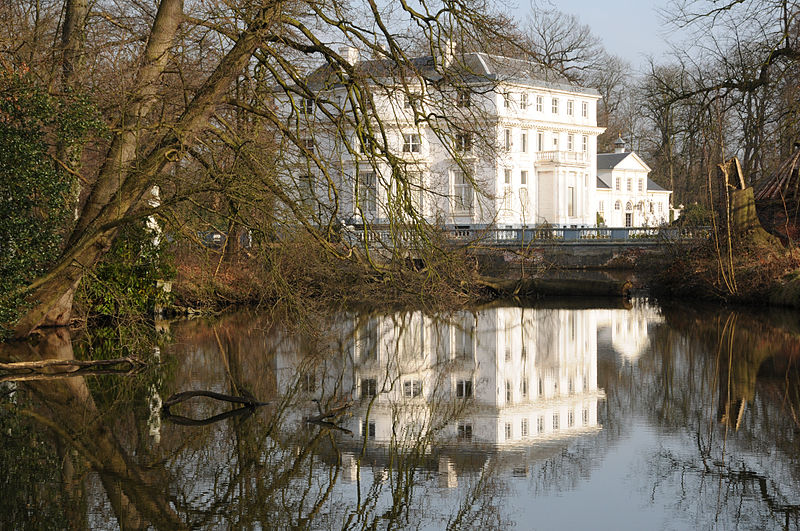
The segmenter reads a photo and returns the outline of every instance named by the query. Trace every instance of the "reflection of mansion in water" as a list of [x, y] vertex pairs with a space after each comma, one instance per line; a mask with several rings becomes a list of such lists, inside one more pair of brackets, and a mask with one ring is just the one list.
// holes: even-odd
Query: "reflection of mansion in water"
[[639, 345], [646, 340], [646, 325], [613, 333], [615, 323], [626, 323], [632, 314], [625, 310], [591, 310], [496, 308], [473, 313], [460, 312], [444, 317], [429, 317], [420, 312], [370, 317], [354, 317], [340, 320], [343, 347], [336, 378], [331, 376], [331, 367], [301, 370], [292, 354], [279, 355], [279, 386], [284, 392], [294, 388], [319, 398], [337, 395], [355, 400], [356, 405], [346, 427], [376, 444], [401, 443], [417, 439], [421, 434], [432, 433], [439, 442], [500, 447], [524, 446], [544, 441], [566, 438], [598, 430], [598, 403], [605, 395], [597, 386], [597, 329], [611, 326], [612, 333], [627, 344]]

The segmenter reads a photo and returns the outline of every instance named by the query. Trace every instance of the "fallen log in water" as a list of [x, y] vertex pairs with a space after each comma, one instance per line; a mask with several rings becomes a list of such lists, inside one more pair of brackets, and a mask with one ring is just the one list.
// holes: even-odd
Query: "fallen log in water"
[[500, 297], [538, 298], [549, 297], [629, 297], [632, 286], [630, 281], [587, 279], [551, 279], [535, 278], [513, 279], [499, 279], [487, 277], [483, 277], [478, 281], [481, 285], [493, 291]]

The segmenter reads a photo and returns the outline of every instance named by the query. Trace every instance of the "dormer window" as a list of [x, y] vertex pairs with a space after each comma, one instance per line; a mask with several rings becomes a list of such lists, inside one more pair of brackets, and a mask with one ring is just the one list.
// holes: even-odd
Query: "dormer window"
[[471, 99], [471, 95], [469, 91], [464, 90], [460, 90], [457, 94], [456, 102], [456, 106], [466, 108], [470, 107]]

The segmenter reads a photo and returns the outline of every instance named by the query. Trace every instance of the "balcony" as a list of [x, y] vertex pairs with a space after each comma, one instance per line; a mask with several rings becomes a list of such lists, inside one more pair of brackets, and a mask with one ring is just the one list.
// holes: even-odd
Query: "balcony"
[[536, 164], [559, 164], [582, 165], [587, 165], [589, 162], [588, 152], [563, 151], [542, 151], [536, 153]]

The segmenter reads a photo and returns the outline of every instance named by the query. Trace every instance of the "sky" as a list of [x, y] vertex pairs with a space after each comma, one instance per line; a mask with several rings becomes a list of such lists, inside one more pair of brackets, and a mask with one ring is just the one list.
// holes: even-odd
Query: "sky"
[[[582, 23], [590, 26], [594, 34], [598, 36], [608, 51], [629, 61], [637, 70], [647, 64], [646, 56], [651, 55], [656, 58], [668, 52], [669, 48], [665, 39], [670, 36], [672, 28], [668, 27], [659, 17], [658, 10], [666, 8], [670, 4], [670, 0], [539, 0], [541, 7], [551, 7], [563, 12], [576, 15]], [[515, 11], [524, 19], [530, 12], [530, 0], [516, 0], [518, 6]]]

